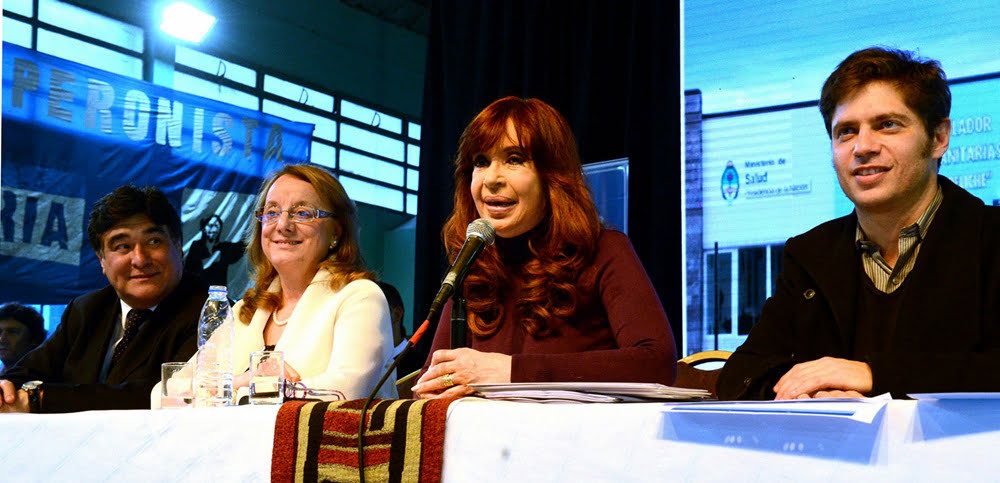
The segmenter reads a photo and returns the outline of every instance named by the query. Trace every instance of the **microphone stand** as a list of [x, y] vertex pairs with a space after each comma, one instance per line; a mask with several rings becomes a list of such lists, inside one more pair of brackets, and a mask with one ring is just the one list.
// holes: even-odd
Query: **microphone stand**
[[[417, 344], [429, 327], [429, 321], [438, 318], [442, 307], [432, 305], [430, 312], [425, 320], [408, 341], [405, 347], [394, 359], [365, 401], [359, 416], [358, 439], [358, 447], [359, 479], [360, 483], [365, 483], [364, 446], [364, 436], [365, 416], [373, 400], [390, 375], [394, 372], [398, 364], [409, 351]], [[456, 345], [455, 332], [452, 333], [452, 347], [465, 347], [467, 343], [466, 337], [465, 300], [460, 291], [455, 291], [453, 297], [454, 303], [461, 308], [461, 345]], [[452, 315], [453, 314], [452, 326], [453, 332], [457, 321], [454, 316], [455, 312], [453, 305]], [[460, 286], [464, 280], [464, 276], [462, 280], [457, 281], [456, 286]]]
[[383, 375], [366, 399], [359, 415], [358, 440], [358, 444], [359, 482], [365, 483], [364, 443], [365, 415], [372, 402], [379, 390], [386, 382], [390, 374], [394, 373], [398, 364], [403, 358], [416, 344], [427, 330], [429, 326], [430, 316], [420, 326], [409, 340], [404, 348], [394, 359], [388, 369]]
[[452, 297], [453, 303], [451, 313], [451, 348], [454, 349], [468, 346], [467, 333], [468, 322], [467, 324], [466, 299], [462, 297], [460, 291], [456, 291]]
[[[359, 416], [358, 441], [358, 463], [359, 479], [360, 483], [365, 483], [364, 446], [364, 437], [365, 415], [374, 398], [387, 379], [395, 370], [399, 362], [421, 338], [429, 326], [429, 321], [438, 319], [445, 301], [449, 295], [454, 295], [456, 303], [461, 301], [462, 311], [464, 320], [464, 299], [460, 298], [462, 284], [467, 270], [478, 254], [484, 247], [492, 245], [495, 240], [495, 230], [490, 222], [481, 218], [470, 223], [466, 233], [466, 240], [458, 254], [443, 282], [442, 286], [431, 305], [428, 315], [425, 320], [410, 339], [402, 351], [396, 356], [388, 369], [383, 375], [365, 401]], [[463, 323], [462, 335], [464, 339], [465, 331]], [[463, 347], [467, 342], [463, 340]], [[470, 240], [477, 239], [476, 243]]]

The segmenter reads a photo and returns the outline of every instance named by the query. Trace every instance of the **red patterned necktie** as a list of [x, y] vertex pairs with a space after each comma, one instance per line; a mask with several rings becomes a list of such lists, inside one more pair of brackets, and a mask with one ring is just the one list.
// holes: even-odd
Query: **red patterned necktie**
[[116, 346], [112, 357], [111, 366], [113, 368], [127, 348], [128, 345], [138, 332], [140, 327], [149, 317], [152, 311], [148, 309], [132, 309], [127, 316], [124, 331], [122, 338]]

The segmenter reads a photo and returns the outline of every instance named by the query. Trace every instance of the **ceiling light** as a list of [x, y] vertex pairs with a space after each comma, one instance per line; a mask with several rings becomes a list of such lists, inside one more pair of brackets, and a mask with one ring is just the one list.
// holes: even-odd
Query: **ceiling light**
[[197, 44], [200, 43], [216, 22], [216, 18], [185, 2], [175, 2], [164, 8], [160, 28], [164, 32], [174, 37]]

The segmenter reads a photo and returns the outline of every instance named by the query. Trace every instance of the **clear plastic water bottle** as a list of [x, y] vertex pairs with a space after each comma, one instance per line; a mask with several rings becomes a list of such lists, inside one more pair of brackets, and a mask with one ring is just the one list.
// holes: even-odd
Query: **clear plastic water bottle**
[[210, 407], [229, 406], [233, 404], [233, 372], [232, 357], [234, 333], [233, 317], [225, 286], [210, 286], [208, 298], [203, 306], [198, 328], [198, 350], [196, 360], [195, 389], [195, 405], [199, 407]]

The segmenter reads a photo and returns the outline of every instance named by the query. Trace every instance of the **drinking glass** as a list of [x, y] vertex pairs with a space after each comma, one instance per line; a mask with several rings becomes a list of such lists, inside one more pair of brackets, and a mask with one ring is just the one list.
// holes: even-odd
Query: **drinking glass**
[[250, 375], [249, 402], [254, 405], [274, 405], [283, 403], [283, 387], [285, 382], [283, 352], [279, 351], [265, 351], [254, 351], [250, 355]]
[[191, 407], [193, 402], [194, 396], [192, 388], [193, 369], [185, 362], [166, 362], [161, 365], [161, 408], [178, 408]]

